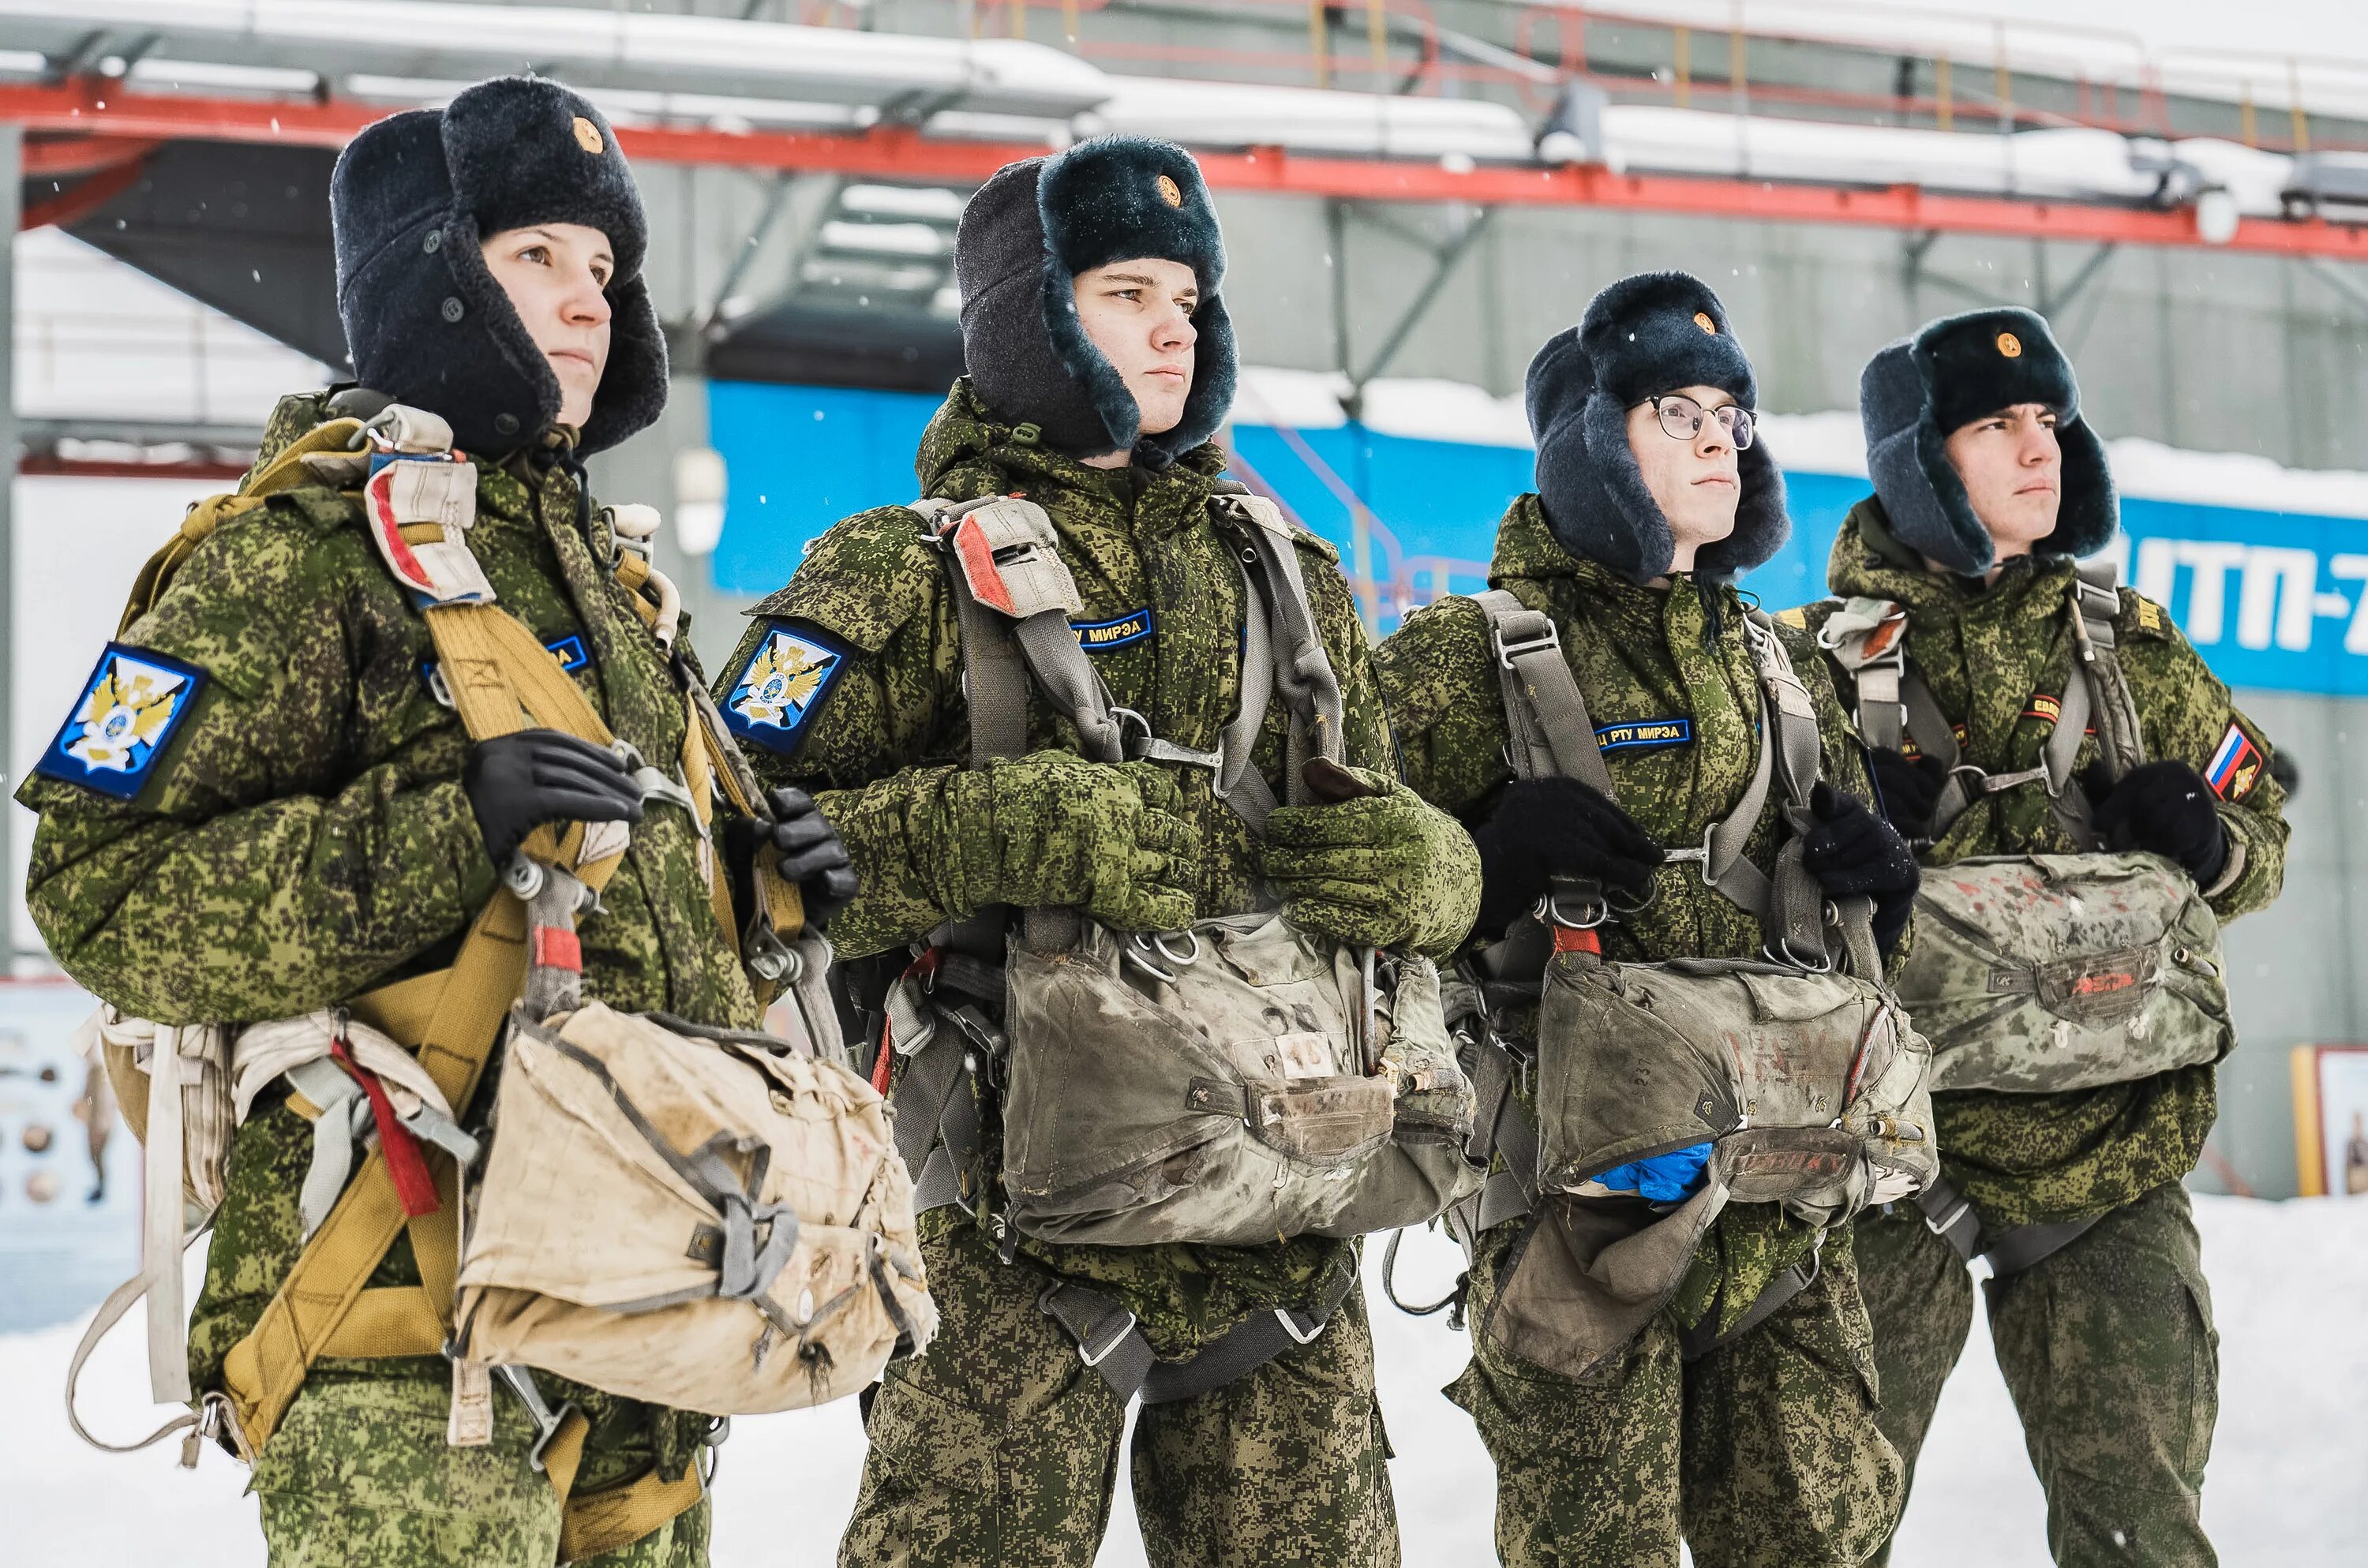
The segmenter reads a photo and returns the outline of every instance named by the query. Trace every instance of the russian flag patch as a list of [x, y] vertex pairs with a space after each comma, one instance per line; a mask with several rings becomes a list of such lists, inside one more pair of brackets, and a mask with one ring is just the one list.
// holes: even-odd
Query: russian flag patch
[[2231, 722], [2203, 776], [2219, 799], [2234, 802], [2247, 796], [2257, 783], [2265, 759], [2238, 725]]

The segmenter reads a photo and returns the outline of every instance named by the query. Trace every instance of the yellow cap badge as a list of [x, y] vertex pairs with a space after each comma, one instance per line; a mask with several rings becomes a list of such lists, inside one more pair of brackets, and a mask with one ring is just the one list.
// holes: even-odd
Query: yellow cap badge
[[588, 154], [598, 156], [604, 150], [604, 142], [597, 126], [586, 117], [574, 117], [572, 128], [575, 142]]
[[1156, 187], [1162, 200], [1172, 208], [1180, 209], [1183, 201], [1183, 195], [1176, 179], [1163, 173], [1156, 177]]
[[2012, 332], [2000, 332], [1997, 336], [1996, 345], [2002, 357], [2009, 358], [2019, 358], [2022, 351], [2022, 347], [2018, 337]]
[[1697, 312], [1692, 318], [1694, 323], [1704, 334], [1716, 335], [1716, 327], [1713, 319], [1705, 312]]

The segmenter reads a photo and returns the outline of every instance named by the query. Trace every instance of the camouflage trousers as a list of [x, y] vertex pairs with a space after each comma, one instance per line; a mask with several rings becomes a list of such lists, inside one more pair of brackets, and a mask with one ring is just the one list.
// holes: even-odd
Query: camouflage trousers
[[1699, 1568], [1858, 1568], [1888, 1532], [1904, 1492], [1904, 1471], [1875, 1424], [1876, 1374], [1847, 1233], [1828, 1236], [1817, 1279], [1754, 1328], [1689, 1363], [1681, 1357], [1679, 1328], [1664, 1312], [1616, 1358], [1581, 1380], [1549, 1372], [1504, 1350], [1483, 1328], [1516, 1226], [1492, 1235], [1472, 1278], [1473, 1360], [1445, 1392], [1473, 1416], [1497, 1468], [1496, 1548], [1507, 1568], [1678, 1568], [1681, 1533]]
[[[2073, 1244], [2020, 1274], [1984, 1286], [1996, 1355], [2024, 1429], [2027, 1449], [2047, 1498], [2049, 1551], [2063, 1568], [2212, 1568], [2217, 1559], [2200, 1525], [2200, 1493], [2217, 1411], [2217, 1341], [2188, 1193], [2172, 1182], [2107, 1215]], [[1873, 1211], [1858, 1222], [1858, 1247], [1884, 1391], [1883, 1427], [1911, 1468], [1970, 1331], [1974, 1291], [1971, 1274], [1952, 1247], [1905, 1203], [1888, 1216]]]
[[[941, 1314], [938, 1335], [924, 1357], [893, 1363], [866, 1415], [870, 1448], [854, 1514], [840, 1545], [841, 1568], [1090, 1568], [1109, 1522], [1127, 1408], [1036, 1302], [1047, 1278], [1024, 1265], [999, 1264], [983, 1233], [965, 1223], [923, 1242], [929, 1283]], [[1395, 1568], [1398, 1549], [1386, 1443], [1374, 1394], [1372, 1340], [1360, 1295], [1353, 1292], [1318, 1338], [1205, 1395], [1139, 1410], [1130, 1471], [1147, 1560], [1156, 1568]]]
[[[450, 1390], [438, 1381], [416, 1376], [314, 1378], [307, 1382], [253, 1467], [270, 1568], [552, 1568], [558, 1559], [561, 1509], [547, 1478], [529, 1462], [537, 1430], [517, 1400], [496, 1392], [495, 1441], [484, 1448], [455, 1449], [445, 1443]], [[711, 1504], [705, 1501], [630, 1546], [586, 1561], [601, 1568], [702, 1568], [706, 1562]], [[587, 1454], [579, 1480], [586, 1490], [631, 1480], [649, 1466], [649, 1453], [629, 1442]]]

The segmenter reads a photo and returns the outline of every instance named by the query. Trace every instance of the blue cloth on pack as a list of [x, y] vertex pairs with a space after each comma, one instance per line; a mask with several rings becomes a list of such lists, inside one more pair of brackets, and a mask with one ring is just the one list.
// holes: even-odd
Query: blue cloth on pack
[[1602, 1187], [1620, 1192], [1633, 1192], [1651, 1202], [1679, 1202], [1704, 1186], [1706, 1167], [1714, 1145], [1706, 1142], [1617, 1166], [1591, 1178]]

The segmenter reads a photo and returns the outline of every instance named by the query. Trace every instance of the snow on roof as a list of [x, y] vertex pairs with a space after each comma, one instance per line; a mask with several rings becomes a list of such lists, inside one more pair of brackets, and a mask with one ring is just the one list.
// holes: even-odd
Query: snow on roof
[[[1966, 69], [1965, 90], [1985, 93], [1987, 82], [1970, 74], [2004, 61], [2017, 70], [2135, 89], [2158, 84], [2171, 91], [2233, 99], [2248, 95], [2260, 106], [2286, 108], [2296, 86], [2305, 106], [2334, 113], [2368, 100], [2368, 9], [2354, 0], [2280, 0], [2272, 6], [2241, 6], [2209, 0], [1988, 0], [1978, 7], [1964, 0], [1731, 0], [1715, 20], [1702, 18], [1702, 30], [1735, 26], [1750, 34], [1812, 40], [1951, 61]], [[1668, 9], [1639, 0], [1610, 0], [1587, 7], [1590, 17], [1669, 25]]]
[[[2291, 469], [2259, 455], [2180, 449], [2143, 438], [2121, 437], [2106, 443], [2116, 487], [2126, 496], [2252, 510], [2368, 518], [2368, 472]], [[1457, 443], [1522, 448], [1531, 444], [1520, 395], [1496, 396], [1474, 385], [1438, 380], [1386, 379], [1366, 383], [1361, 425], [1376, 434]], [[1244, 366], [1234, 415], [1241, 423], [1309, 429], [1338, 428], [1349, 423], [1341, 403], [1349, 391], [1347, 378], [1335, 372]], [[1852, 410], [1808, 414], [1762, 414], [1758, 424], [1770, 451], [1786, 471], [1866, 477], [1861, 417]]]

